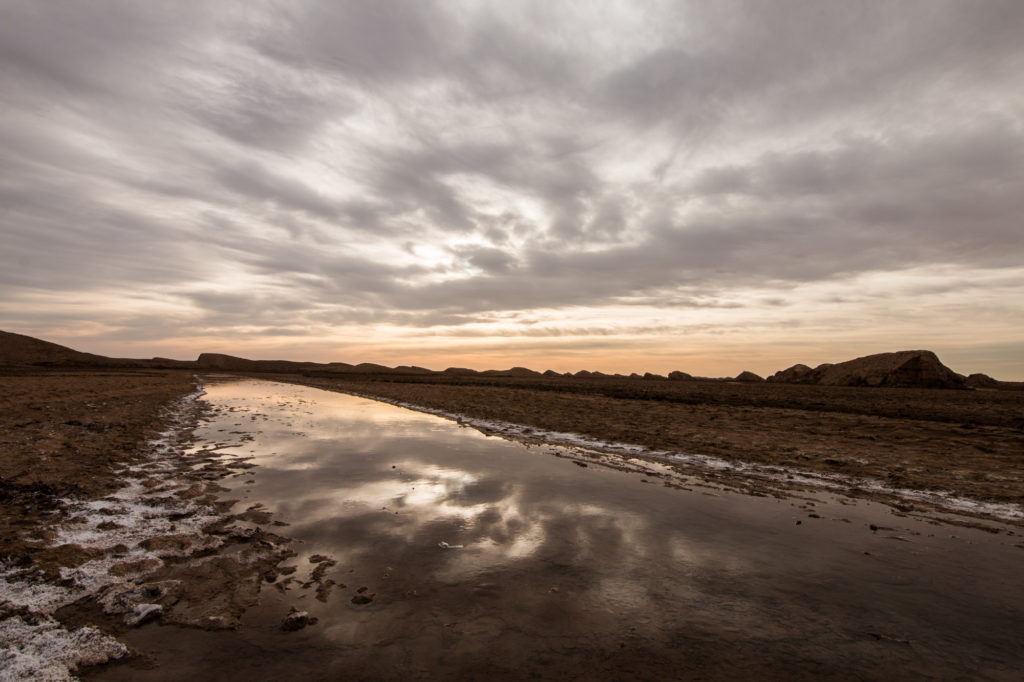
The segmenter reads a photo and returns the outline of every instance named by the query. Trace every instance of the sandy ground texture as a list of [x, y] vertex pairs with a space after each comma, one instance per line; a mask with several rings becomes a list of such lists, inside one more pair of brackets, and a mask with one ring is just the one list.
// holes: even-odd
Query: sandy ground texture
[[860, 388], [700, 382], [586, 381], [509, 382], [491, 385], [414, 378], [407, 381], [297, 377], [280, 377], [297, 383], [383, 398], [478, 421], [522, 425], [536, 429], [536, 433], [497, 426], [520, 440], [551, 440], [551, 434], [580, 435], [595, 442], [641, 446], [628, 455], [667, 457], [674, 467], [721, 479], [737, 488], [761, 493], [779, 483], [825, 483], [844, 487], [844, 492], [878, 498], [900, 491], [937, 493], [936, 497], [985, 502], [1011, 510], [1000, 520], [1014, 520], [1024, 499], [1024, 392]]
[[191, 429], [203, 416], [196, 380], [189, 372], [28, 372], [0, 377], [0, 679], [67, 679], [77, 669], [130, 654], [116, 635], [149, 620], [207, 629], [233, 628], [246, 608], [255, 603], [262, 583], [281, 561], [293, 555], [286, 539], [270, 532], [271, 516], [257, 506], [238, 511], [217, 482], [229, 476], [245, 476], [253, 465], [240, 456], [221, 453], [218, 447], [190, 448]]
[[[232, 628], [257, 597], [262, 583], [275, 582], [281, 562], [294, 555], [287, 539], [276, 534], [272, 517], [257, 507], [239, 510], [236, 500], [225, 499], [218, 480], [245, 475], [252, 464], [221, 449], [240, 450], [230, 439], [200, 448], [190, 441], [192, 427], [204, 418], [193, 375], [188, 371], [11, 371], [0, 379], [0, 679], [67, 679], [77, 668], [128, 655], [117, 634], [148, 620], [209, 629]], [[1024, 393], [632, 381], [452, 382], [443, 377], [411, 380], [261, 376], [406, 403], [518, 440], [567, 443], [657, 462], [755, 494], [784, 494], [788, 486], [832, 484], [852, 494], [883, 495], [895, 491], [941, 491], [946, 495], [1018, 511], [1024, 496]], [[280, 614], [285, 626], [303, 627], [302, 614]], [[1024, 520], [1003, 514], [994, 517], [1022, 526]], [[980, 506], [972, 512], [981, 519], [990, 513]]]

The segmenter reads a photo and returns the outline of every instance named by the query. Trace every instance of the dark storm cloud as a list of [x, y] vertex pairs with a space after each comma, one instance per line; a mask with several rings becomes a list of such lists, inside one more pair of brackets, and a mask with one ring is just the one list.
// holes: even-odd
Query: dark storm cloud
[[286, 319], [384, 321], [411, 326], [458, 325], [502, 311], [629, 302], [695, 307], [732, 288], [796, 284], [940, 264], [986, 269], [1021, 263], [1024, 165], [1024, 4], [1016, 2], [735, 2], [621, 6], [611, 4], [371, 2], [277, 3], [4, 3], [0, 10], [0, 87], [6, 110], [0, 125], [0, 215], [4, 249], [0, 280], [8, 293], [122, 288], [169, 291], [197, 309], [203, 320], [251, 318], [285, 329]]

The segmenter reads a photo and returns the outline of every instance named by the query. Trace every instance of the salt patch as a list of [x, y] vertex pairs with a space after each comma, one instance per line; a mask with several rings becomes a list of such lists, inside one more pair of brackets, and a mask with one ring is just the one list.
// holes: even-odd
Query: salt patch
[[129, 652], [125, 645], [91, 626], [86, 626], [70, 632], [50, 617], [34, 617], [27, 620], [20, 616], [0, 620], [0, 641], [4, 646], [0, 651], [0, 682], [19, 680], [35, 680], [56, 681], [73, 680], [71, 672], [83, 665], [95, 665], [125, 656]]
[[[61, 568], [61, 586], [46, 581], [40, 570], [19, 568], [12, 564], [0, 565], [0, 607], [7, 611], [23, 611], [28, 615], [13, 615], [0, 622], [0, 680], [69, 680], [79, 665], [92, 665], [123, 656], [128, 652], [124, 645], [91, 626], [69, 631], [51, 618], [52, 612], [85, 596], [97, 595], [106, 590], [122, 597], [119, 602], [127, 624], [137, 624], [159, 613], [161, 607], [146, 600], [148, 595], [138, 594], [138, 601], [128, 602], [124, 597], [134, 585], [127, 578], [161, 565], [163, 556], [187, 554], [222, 544], [222, 540], [201, 535], [201, 528], [221, 518], [210, 507], [174, 497], [173, 493], [187, 490], [193, 482], [183, 483], [178, 480], [183, 452], [178, 437], [187, 426], [192, 404], [205, 393], [200, 388], [179, 401], [168, 416], [172, 426], [149, 444], [149, 459], [123, 468], [118, 472], [126, 477], [122, 488], [101, 500], [61, 499], [62, 508], [70, 521], [53, 529], [54, 535], [48, 546], [71, 544], [104, 551], [104, 555], [72, 568]], [[150, 551], [141, 546], [146, 540], [172, 534], [192, 539], [188, 547], [162, 547]]]

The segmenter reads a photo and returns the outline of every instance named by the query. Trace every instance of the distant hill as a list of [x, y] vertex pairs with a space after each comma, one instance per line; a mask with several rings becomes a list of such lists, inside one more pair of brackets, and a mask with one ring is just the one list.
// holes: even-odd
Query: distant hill
[[969, 375], [966, 379], [966, 385], [972, 388], [979, 389], [990, 389], [1024, 391], [1024, 382], [1010, 382], [997, 380], [985, 374], [976, 373]]
[[935, 353], [925, 350], [909, 350], [871, 355], [836, 364], [823, 364], [813, 369], [801, 364], [795, 365], [768, 378], [769, 382], [841, 386], [912, 387], [925, 388], [967, 388], [965, 377], [956, 373], [941, 363]]
[[479, 373], [480, 375], [485, 376], [514, 377], [538, 377], [543, 375], [539, 372], [522, 367], [513, 367], [507, 370], [487, 370]]
[[0, 365], [54, 365], [77, 364], [102, 364], [110, 360], [102, 356], [80, 352], [64, 346], [23, 335], [4, 331], [0, 331]]
[[479, 372], [478, 371], [466, 368], [450, 367], [441, 372], [445, 374], [456, 376], [478, 376]]
[[170, 368], [195, 367], [195, 362], [173, 360], [164, 358], [138, 359], [113, 358], [79, 351], [57, 344], [28, 336], [0, 330], [0, 366], [86, 367], [123, 368]]
[[[586, 370], [562, 374], [549, 370], [542, 373], [523, 367], [514, 367], [504, 370], [478, 370], [451, 367], [441, 372], [413, 366], [388, 367], [370, 362], [353, 365], [342, 362], [320, 363], [279, 360], [254, 360], [218, 353], [202, 353], [195, 362], [163, 358], [141, 359], [112, 358], [83, 352], [28, 336], [0, 330], [0, 366], [180, 369], [200, 369], [222, 371], [306, 374], [313, 376], [361, 375], [458, 377], [462, 380], [515, 379], [586, 379], [610, 381], [627, 377]], [[772, 383], [842, 386], [943, 388], [990, 390], [1024, 390], [1024, 382], [998, 381], [984, 374], [960, 375], [942, 364], [933, 352], [926, 350], [909, 350], [871, 355], [835, 364], [825, 363], [814, 368], [798, 363], [767, 378]], [[722, 381], [759, 383], [766, 380], [748, 370], [731, 379], [708, 379], [676, 370], [665, 376], [650, 373], [630, 375], [629, 379], [692, 381]]]

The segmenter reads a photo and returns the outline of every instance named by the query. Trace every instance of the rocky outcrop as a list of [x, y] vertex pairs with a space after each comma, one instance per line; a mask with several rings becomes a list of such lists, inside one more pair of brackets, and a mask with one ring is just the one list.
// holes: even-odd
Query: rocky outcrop
[[693, 376], [687, 373], [680, 371], [676, 370], [669, 373], [667, 377], [671, 380], [687, 380], [685, 381], [693, 380]]
[[[802, 364], [796, 364], [765, 379], [770, 382], [785, 383], [816, 383], [814, 371], [809, 366]], [[825, 364], [820, 367], [826, 367]]]
[[326, 366], [314, 363], [277, 360], [253, 360], [217, 353], [203, 353], [198, 358], [196, 363], [199, 368], [226, 371], [259, 372], [286, 373], [298, 373], [315, 369], [322, 369]]
[[201, 353], [197, 359], [197, 363], [202, 369], [208, 369], [246, 371], [254, 371], [256, 366], [256, 362], [251, 360], [219, 353]]
[[506, 370], [487, 370], [480, 373], [484, 376], [495, 377], [515, 377], [519, 378], [530, 377], [538, 377], [542, 375], [538, 372], [524, 367], [520, 367], [516, 366]]
[[1015, 391], [1020, 391], [1024, 390], [1024, 382], [1014, 382], [997, 380], [985, 374], [975, 373], [966, 377], [965, 382], [968, 387], [976, 389], [1006, 390]]
[[1000, 383], [999, 381], [987, 375], [980, 373], [974, 373], [965, 378], [966, 385], [972, 388], [989, 388], [991, 389], [998, 388]]
[[475, 370], [466, 368], [450, 367], [443, 371], [444, 375], [445, 374], [456, 376], [478, 376], [480, 373]]
[[391, 368], [381, 365], [373, 363], [359, 363], [347, 371], [354, 373], [373, 374], [389, 374], [395, 372]]
[[933, 352], [925, 350], [910, 350], [897, 352], [876, 354], [836, 364], [822, 364], [812, 370], [803, 365], [796, 365], [773, 375], [769, 380], [779, 383], [795, 383], [834, 386], [910, 387], [923, 388], [966, 388], [965, 379], [943, 365]]
[[426, 368], [415, 366], [406, 366], [402, 365], [394, 368], [393, 372], [397, 374], [412, 375], [425, 375], [434, 374], [434, 372]]

